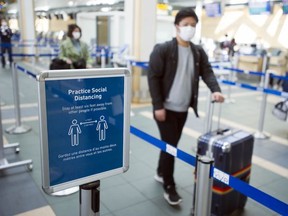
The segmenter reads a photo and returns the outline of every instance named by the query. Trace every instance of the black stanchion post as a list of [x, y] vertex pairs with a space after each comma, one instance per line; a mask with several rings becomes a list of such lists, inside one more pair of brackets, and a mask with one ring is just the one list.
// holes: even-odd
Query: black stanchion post
[[12, 66], [12, 77], [13, 89], [14, 107], [15, 112], [16, 124], [15, 125], [8, 128], [5, 131], [10, 134], [18, 134], [25, 133], [31, 130], [31, 127], [27, 126], [21, 124], [21, 120], [20, 105], [19, 92], [19, 88], [18, 75], [16, 70], [16, 66], [15, 62]]
[[100, 214], [100, 180], [98, 180], [96, 181], [91, 183], [85, 184], [80, 186], [80, 216], [99, 216]]

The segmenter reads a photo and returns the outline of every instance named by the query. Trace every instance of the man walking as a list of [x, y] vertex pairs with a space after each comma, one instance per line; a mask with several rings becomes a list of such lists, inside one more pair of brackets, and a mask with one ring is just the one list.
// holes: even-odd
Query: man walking
[[[224, 98], [221, 91], [206, 54], [202, 47], [196, 45], [190, 42], [195, 33], [196, 26], [198, 22], [198, 17], [192, 8], [184, 8], [177, 13], [174, 22], [177, 34], [172, 40], [155, 46], [150, 56], [148, 75], [149, 88], [152, 99], [154, 118], [160, 132], [161, 139], [165, 142], [175, 147], [178, 145], [187, 116], [189, 107], [192, 107], [197, 117], [198, 117], [197, 109], [198, 91], [200, 77], [204, 81], [211, 91], [213, 99], [218, 102], [223, 102]], [[159, 159], [157, 171], [155, 179], [163, 184], [164, 190], [164, 197], [170, 205], [177, 205], [183, 200], [176, 190], [176, 186], [173, 175], [174, 171], [174, 157], [167, 153], [161, 151]]]

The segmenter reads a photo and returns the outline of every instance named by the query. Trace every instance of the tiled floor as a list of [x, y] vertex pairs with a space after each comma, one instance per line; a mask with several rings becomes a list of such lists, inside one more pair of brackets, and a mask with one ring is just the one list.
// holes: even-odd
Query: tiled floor
[[[40, 149], [37, 101], [37, 84], [35, 80], [20, 72], [19, 79], [22, 124], [33, 128], [30, 132], [16, 135], [4, 133], [4, 142], [9, 143], [19, 142], [21, 149], [19, 154], [15, 154], [14, 149], [5, 150], [5, 157], [10, 161], [33, 159], [33, 169], [30, 173], [25, 167], [21, 167], [0, 171], [0, 216], [20, 215], [25, 216], [31, 215], [66, 216], [79, 215], [79, 193], [61, 197], [50, 196], [44, 193], [41, 188]], [[192, 205], [193, 185], [193, 176], [194, 168], [179, 160], [176, 160], [175, 177], [179, 192], [184, 199], [179, 207], [170, 207], [163, 198], [163, 190], [160, 184], [153, 179], [158, 158], [159, 150], [137, 137], [131, 135], [130, 168], [126, 173], [101, 180], [101, 215], [108, 216], [176, 216], [186, 216], [190, 215]], [[266, 112], [264, 130], [272, 136], [269, 140], [255, 140], [252, 173], [250, 184], [288, 204], [288, 123], [280, 121], [270, 114], [273, 106], [280, 98], [269, 95]], [[222, 109], [222, 116], [221, 125], [234, 127], [246, 130], [254, 133], [258, 125], [261, 100], [261, 94], [234, 87], [231, 94], [236, 100], [236, 104], [223, 104]], [[194, 113], [190, 113], [179, 145], [180, 149], [195, 156], [196, 139], [203, 132], [207, 90], [202, 86], [199, 101], [200, 119], [195, 118]], [[0, 93], [1, 101], [5, 103], [2, 107], [2, 121], [4, 129], [14, 124], [13, 95], [11, 73], [10, 69], [0, 69]], [[152, 118], [151, 106], [149, 104], [132, 106], [133, 115], [130, 124], [154, 136], [159, 137], [157, 128]], [[279, 215], [251, 199], [249, 199], [243, 212], [237, 215], [250, 216], [269, 216]], [[227, 87], [222, 85], [223, 90], [227, 93]], [[29, 70], [36, 70], [30, 66]]]

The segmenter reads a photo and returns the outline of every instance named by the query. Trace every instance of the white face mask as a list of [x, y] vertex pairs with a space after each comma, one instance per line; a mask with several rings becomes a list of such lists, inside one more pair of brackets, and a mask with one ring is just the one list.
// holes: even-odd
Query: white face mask
[[78, 39], [81, 37], [81, 33], [79, 32], [72, 32], [73, 38], [77, 40]]
[[180, 27], [179, 25], [179, 33], [178, 33], [181, 39], [185, 41], [192, 41], [190, 40], [194, 37], [196, 29], [197, 28], [190, 26], [182, 26]]

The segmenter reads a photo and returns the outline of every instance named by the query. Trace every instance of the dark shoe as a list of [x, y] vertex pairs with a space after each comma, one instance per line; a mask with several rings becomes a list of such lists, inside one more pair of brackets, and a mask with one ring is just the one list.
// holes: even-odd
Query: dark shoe
[[161, 173], [156, 173], [154, 177], [154, 179], [158, 182], [162, 184], [164, 183], [163, 177]]
[[182, 202], [182, 199], [178, 194], [176, 190], [175, 186], [172, 186], [170, 185], [165, 188], [164, 197], [167, 202], [171, 205], [177, 205]]

